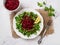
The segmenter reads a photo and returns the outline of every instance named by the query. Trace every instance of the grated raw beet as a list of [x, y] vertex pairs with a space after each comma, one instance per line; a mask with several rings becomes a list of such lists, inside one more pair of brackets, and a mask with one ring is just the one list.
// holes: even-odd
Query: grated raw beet
[[32, 20], [30, 16], [24, 16], [22, 21], [22, 25], [23, 29], [25, 29], [29, 31], [29, 30], [33, 28], [34, 22], [33, 18]]
[[19, 0], [6, 0], [5, 5], [5, 6], [8, 10], [12, 10], [16, 9], [19, 5]]

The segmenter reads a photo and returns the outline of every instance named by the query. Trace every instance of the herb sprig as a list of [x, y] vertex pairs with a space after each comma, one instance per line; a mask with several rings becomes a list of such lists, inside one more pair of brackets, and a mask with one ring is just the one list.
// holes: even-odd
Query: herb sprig
[[38, 6], [43, 7], [43, 4], [40, 2], [38, 2]]
[[41, 7], [45, 6], [44, 9], [46, 11], [48, 11], [48, 16], [55, 16], [55, 12], [54, 14], [55, 10], [52, 6], [51, 4], [48, 8], [46, 5], [46, 2], [40, 3], [42, 2], [37, 2], [38, 6]]

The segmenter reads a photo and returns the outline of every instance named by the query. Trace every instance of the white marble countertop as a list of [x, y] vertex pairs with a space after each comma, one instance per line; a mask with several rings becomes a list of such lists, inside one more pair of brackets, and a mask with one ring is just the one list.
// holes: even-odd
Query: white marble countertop
[[[10, 12], [9, 12], [4, 8], [3, 4], [3, 0], [0, 0], [0, 45], [38, 45], [37, 42], [39, 38], [39, 37], [36, 38], [32, 40], [25, 40], [20, 38], [18, 39], [14, 39], [11, 34], [10, 21], [10, 17], [9, 16]], [[57, 18], [55, 18], [57, 19], [53, 18], [54, 26], [54, 34], [48, 36], [44, 38], [42, 44], [40, 45], [60, 45], [60, 15], [59, 17], [60, 13], [60, 0], [47, 0], [47, 4], [49, 5], [49, 4], [53, 5], [53, 6], [56, 10], [56, 14]], [[43, 1], [41, 0], [20, 0], [21, 4], [23, 8], [35, 8], [33, 9], [41, 8], [37, 6], [37, 2], [39, 1]]]

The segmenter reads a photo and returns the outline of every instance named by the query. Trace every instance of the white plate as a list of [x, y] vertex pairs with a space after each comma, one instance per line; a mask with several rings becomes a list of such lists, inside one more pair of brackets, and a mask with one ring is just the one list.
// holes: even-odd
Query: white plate
[[[18, 36], [19, 35], [21, 38], [28, 39], [32, 39], [38, 36], [41, 32], [43, 28], [43, 18], [39, 12], [33, 9], [28, 8], [24, 8], [26, 9], [23, 9], [17, 13], [13, 19], [13, 26], [14, 30]], [[15, 17], [24, 12], [26, 11], [27, 12], [33, 12], [39, 16], [40, 16], [41, 20], [40, 26], [40, 30], [36, 32], [38, 33], [35, 35], [33, 34], [29, 37], [25, 36], [16, 29], [16, 24]]]

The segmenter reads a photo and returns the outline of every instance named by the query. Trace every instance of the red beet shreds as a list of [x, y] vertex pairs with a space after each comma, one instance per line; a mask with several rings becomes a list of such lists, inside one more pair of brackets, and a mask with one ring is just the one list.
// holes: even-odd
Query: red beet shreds
[[34, 21], [30, 18], [32, 17], [26, 16], [25, 15], [22, 21], [22, 25], [23, 29], [29, 30], [33, 28], [33, 25]]
[[19, 0], [6, 0], [5, 5], [5, 6], [8, 10], [12, 10], [16, 9], [19, 5]]

